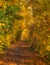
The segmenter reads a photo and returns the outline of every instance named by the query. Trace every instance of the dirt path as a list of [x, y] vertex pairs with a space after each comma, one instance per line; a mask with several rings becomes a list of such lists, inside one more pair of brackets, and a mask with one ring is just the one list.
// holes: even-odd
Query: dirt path
[[0, 65], [46, 65], [37, 55], [37, 54], [33, 52], [33, 53], [27, 48], [13, 48], [15, 49], [10, 49], [5, 52], [4, 54], [0, 54]]

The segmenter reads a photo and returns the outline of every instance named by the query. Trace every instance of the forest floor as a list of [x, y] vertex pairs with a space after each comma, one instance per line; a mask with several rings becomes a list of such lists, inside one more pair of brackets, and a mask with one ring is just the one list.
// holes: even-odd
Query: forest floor
[[16, 47], [16, 44], [13, 49], [11, 46], [11, 48], [7, 50], [3, 53], [0, 53], [0, 65], [47, 65], [36, 53], [29, 50], [29, 48], [25, 47]]

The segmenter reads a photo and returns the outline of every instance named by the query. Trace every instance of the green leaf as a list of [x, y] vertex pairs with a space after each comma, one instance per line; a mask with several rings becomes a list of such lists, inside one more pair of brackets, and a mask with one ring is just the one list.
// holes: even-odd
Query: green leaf
[[21, 9], [17, 6], [13, 5], [11, 6], [7, 6], [6, 11], [9, 13], [7, 14], [12, 13], [19, 12]]
[[18, 14], [15, 14], [14, 17], [14, 19], [20, 20], [24, 18]]

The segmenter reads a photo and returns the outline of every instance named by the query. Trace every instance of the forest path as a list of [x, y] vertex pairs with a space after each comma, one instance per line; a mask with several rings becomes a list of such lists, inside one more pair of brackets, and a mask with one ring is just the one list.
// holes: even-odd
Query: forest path
[[29, 48], [25, 47], [14, 47], [16, 48], [11, 48], [7, 50], [6, 51], [6, 52], [2, 54], [0, 52], [0, 65], [46, 65], [43, 61], [36, 53], [31, 51]]

